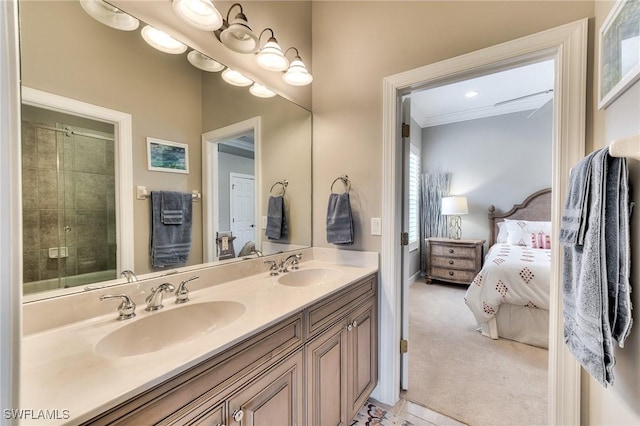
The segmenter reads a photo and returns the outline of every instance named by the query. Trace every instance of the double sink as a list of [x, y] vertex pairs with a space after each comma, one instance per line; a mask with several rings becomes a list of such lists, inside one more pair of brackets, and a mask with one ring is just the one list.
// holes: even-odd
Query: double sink
[[[109, 358], [116, 358], [147, 354], [185, 343], [191, 340], [216, 332], [240, 319], [246, 313], [246, 306], [241, 302], [226, 300], [217, 301], [192, 302], [162, 311], [152, 313], [138, 319], [128, 320], [120, 327], [111, 332], [98, 341], [94, 348], [95, 353], [101, 356]], [[341, 278], [341, 271], [328, 268], [311, 268], [292, 271], [278, 277], [274, 281], [279, 285], [290, 287], [304, 287], [319, 286], [334, 282]]]

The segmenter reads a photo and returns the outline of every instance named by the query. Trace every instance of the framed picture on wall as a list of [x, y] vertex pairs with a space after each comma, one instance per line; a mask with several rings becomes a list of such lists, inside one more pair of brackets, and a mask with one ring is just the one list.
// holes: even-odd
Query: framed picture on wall
[[189, 174], [188, 145], [185, 144], [147, 137], [147, 146], [148, 170], [153, 171], [180, 173]]
[[602, 109], [608, 106], [640, 77], [640, 0], [618, 0], [600, 29], [599, 34], [599, 61], [598, 108]]

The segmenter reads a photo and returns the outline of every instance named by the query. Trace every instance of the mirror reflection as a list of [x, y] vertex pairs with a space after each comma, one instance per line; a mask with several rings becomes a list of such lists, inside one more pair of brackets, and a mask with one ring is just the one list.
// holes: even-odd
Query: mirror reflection
[[[239, 255], [255, 256], [311, 246], [311, 113], [281, 97], [257, 98], [245, 87], [233, 87], [223, 81], [219, 72], [206, 72], [188, 63], [187, 54], [171, 55], [150, 48], [137, 31], [118, 31], [88, 16], [77, 1], [24, 1], [20, 3], [22, 84], [25, 91], [32, 90], [89, 106], [88, 110], [71, 113], [63, 107], [30, 101], [23, 101], [23, 188], [25, 293], [45, 292], [43, 296], [81, 290], [91, 283], [111, 284], [125, 281], [119, 274], [126, 269], [134, 270], [140, 279], [166, 272], [166, 268], [152, 268], [150, 253], [152, 210], [150, 199], [136, 199], [136, 187], [143, 186], [149, 191], [200, 192], [203, 198], [193, 201], [190, 252], [185, 267], [196, 268], [204, 263], [242, 259]], [[147, 137], [188, 146], [188, 174], [149, 170], [147, 155]], [[284, 206], [288, 232], [278, 239], [267, 238], [266, 231], [271, 186], [282, 180], [288, 180]], [[232, 253], [221, 252], [220, 237], [228, 234]], [[130, 124], [115, 118], [129, 115]]]

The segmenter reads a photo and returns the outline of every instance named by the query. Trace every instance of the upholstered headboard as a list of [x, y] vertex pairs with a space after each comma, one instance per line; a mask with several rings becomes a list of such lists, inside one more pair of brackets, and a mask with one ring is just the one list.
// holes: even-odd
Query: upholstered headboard
[[544, 221], [551, 221], [551, 188], [547, 188], [538, 191], [530, 195], [520, 204], [515, 204], [507, 213], [497, 213], [494, 205], [490, 205], [488, 214], [490, 231], [489, 244], [489, 248], [495, 243], [498, 232], [498, 228], [497, 224], [507, 219], [519, 220]]

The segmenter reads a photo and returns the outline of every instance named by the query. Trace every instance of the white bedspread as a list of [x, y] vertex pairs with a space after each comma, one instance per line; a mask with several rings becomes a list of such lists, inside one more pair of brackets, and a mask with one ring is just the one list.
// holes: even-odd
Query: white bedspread
[[479, 324], [490, 321], [497, 313], [501, 304], [510, 304], [518, 306], [525, 306], [535, 309], [549, 310], [550, 265], [551, 251], [544, 249], [534, 249], [521, 246], [502, 244], [495, 244], [489, 251], [485, 259], [484, 265], [467, 290], [465, 297], [465, 302], [472, 312]]

